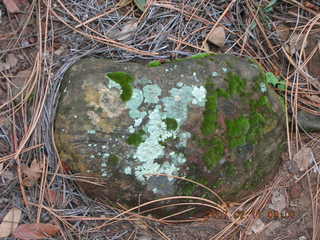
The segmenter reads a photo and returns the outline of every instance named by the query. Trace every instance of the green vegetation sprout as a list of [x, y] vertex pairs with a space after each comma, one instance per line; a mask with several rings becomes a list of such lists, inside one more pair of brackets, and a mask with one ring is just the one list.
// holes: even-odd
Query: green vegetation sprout
[[123, 101], [129, 101], [131, 98], [133, 93], [132, 84], [134, 80], [134, 78], [129, 74], [125, 72], [110, 72], [105, 75], [112, 80], [117, 83], [121, 86], [122, 92], [120, 96]]
[[143, 141], [144, 143], [144, 138], [145, 132], [144, 130], [140, 130], [132, 134], [128, 137], [127, 142], [130, 145], [139, 146]]
[[178, 128], [178, 124], [176, 120], [172, 118], [167, 118], [163, 120], [166, 124], [167, 130], [176, 130]]
[[217, 112], [218, 98], [217, 93], [214, 88], [214, 84], [210, 82], [205, 85], [207, 92], [205, 107], [205, 109], [203, 115], [203, 120], [201, 128], [202, 133], [205, 135], [209, 135], [213, 133], [217, 126]]

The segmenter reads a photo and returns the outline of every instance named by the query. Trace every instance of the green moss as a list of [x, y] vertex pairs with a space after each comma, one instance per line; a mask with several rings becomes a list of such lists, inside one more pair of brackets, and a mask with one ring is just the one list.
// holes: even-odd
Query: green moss
[[237, 169], [235, 165], [236, 164], [234, 164], [230, 162], [226, 162], [224, 165], [224, 171], [227, 177], [232, 177], [236, 175], [237, 173]]
[[246, 144], [247, 140], [247, 135], [250, 129], [250, 122], [248, 118], [243, 116], [239, 116], [241, 117], [231, 120], [227, 120], [227, 134], [229, 142], [229, 148], [233, 148]]
[[220, 88], [219, 88], [215, 91], [217, 91], [218, 98], [219, 97], [229, 98], [230, 96], [229, 92], [224, 89]]
[[247, 170], [251, 170], [253, 167], [253, 163], [252, 159], [248, 159], [244, 161], [244, 168]]
[[176, 120], [172, 118], [167, 118], [163, 120], [166, 124], [167, 130], [176, 130], [178, 128], [178, 124]]
[[210, 56], [214, 55], [213, 54], [207, 53], [199, 53], [197, 54], [196, 54], [192, 56], [188, 57], [191, 59], [199, 59], [204, 58]]
[[128, 137], [127, 142], [130, 145], [139, 146], [143, 141], [144, 143], [144, 139], [145, 131], [141, 130], [138, 131], [132, 134]]
[[249, 141], [252, 143], [256, 143], [259, 137], [264, 133], [264, 129], [266, 122], [266, 120], [263, 115], [257, 112], [255, 112], [251, 114], [249, 120], [250, 125], [250, 129], [247, 135], [247, 141]]
[[205, 107], [205, 109], [203, 113], [203, 121], [201, 126], [201, 130], [204, 135], [209, 135], [213, 133], [217, 127], [218, 111], [217, 112], [218, 102], [218, 97], [217, 93], [214, 88], [214, 84], [212, 82], [208, 82], [205, 86], [207, 93]]
[[147, 66], [150, 67], [156, 67], [161, 66], [161, 62], [158, 60], [154, 60], [150, 62], [149, 62]]
[[119, 157], [114, 154], [111, 154], [108, 159], [108, 163], [112, 166], [116, 166], [119, 162], [120, 158], [119, 160]]
[[218, 188], [224, 183], [224, 180], [221, 178], [219, 178], [219, 179], [215, 181], [212, 185], [212, 187], [213, 189]]
[[216, 166], [223, 157], [225, 148], [224, 143], [219, 138], [215, 137], [209, 141], [209, 147], [208, 145], [209, 150], [204, 154], [203, 160], [205, 164], [208, 168], [210, 170]]
[[185, 182], [182, 187], [181, 190], [182, 195], [188, 196], [192, 196], [194, 191], [195, 191], [196, 187], [196, 184], [189, 182]]
[[123, 101], [128, 101], [131, 99], [133, 92], [132, 84], [134, 80], [134, 78], [129, 74], [125, 72], [110, 72], [106, 74], [106, 76], [117, 83], [121, 86], [122, 92], [120, 96]]
[[245, 80], [235, 73], [233, 72], [228, 72], [225, 78], [227, 80], [228, 84], [228, 89], [229, 93], [231, 96], [239, 94], [240, 95], [244, 93], [245, 92], [246, 82]]

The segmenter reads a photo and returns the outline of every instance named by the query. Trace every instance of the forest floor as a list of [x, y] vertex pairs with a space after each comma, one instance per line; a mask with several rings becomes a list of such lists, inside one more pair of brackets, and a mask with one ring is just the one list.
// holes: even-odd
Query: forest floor
[[[216, 0], [185, 0], [181, 1], [143, 0], [2, 0], [0, 6], [0, 239], [134, 239], [143, 240], [162, 239], [166, 240], [253, 239], [279, 239], [315, 240], [320, 239], [320, 214], [319, 209], [320, 177], [318, 165], [320, 160], [319, 132], [314, 132], [298, 127], [297, 113], [302, 110], [314, 116], [320, 116], [320, 67], [320, 3], [316, 0], [305, 1], [287, 0]], [[271, 72], [276, 76], [270, 84], [286, 102], [287, 138], [287, 151], [283, 153], [281, 166], [273, 181], [256, 194], [224, 206], [225, 214], [210, 213], [203, 219], [193, 219], [177, 224], [171, 224], [161, 219], [140, 215], [121, 206], [116, 209], [90, 198], [84, 194], [76, 183], [77, 177], [72, 174], [57, 153], [53, 139], [54, 119], [60, 84], [66, 70], [75, 62], [86, 55], [112, 58], [116, 61], [145, 60], [159, 60], [190, 56], [201, 52], [224, 53], [254, 58], [267, 72]]]

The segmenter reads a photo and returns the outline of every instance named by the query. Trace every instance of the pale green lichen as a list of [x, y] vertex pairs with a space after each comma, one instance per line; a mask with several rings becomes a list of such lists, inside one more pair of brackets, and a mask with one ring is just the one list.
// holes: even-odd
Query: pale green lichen
[[178, 137], [180, 140], [177, 146], [178, 147], [187, 147], [187, 143], [188, 141], [191, 137], [192, 136], [191, 133], [187, 132], [181, 132], [178, 136]]
[[219, 74], [218, 72], [213, 72], [211, 73], [212, 77], [216, 77], [220, 75]]
[[200, 106], [204, 106], [205, 105], [206, 95], [206, 89], [202, 86], [198, 87], [194, 87], [192, 90], [192, 94], [194, 98], [192, 101], [192, 103]]
[[260, 85], [260, 91], [263, 92], [263, 93], [267, 91], [267, 87], [265, 83], [264, 82], [260, 82], [259, 87]]
[[158, 85], [154, 84], [150, 85], [147, 85], [143, 87], [143, 95], [145, 99], [144, 100], [145, 103], [152, 103], [154, 104], [158, 102], [159, 101], [159, 97], [161, 94], [161, 89]]
[[[188, 108], [189, 104], [194, 104], [198, 106], [204, 105], [206, 97], [206, 91], [203, 87], [180, 85], [180, 88], [173, 88], [169, 90], [170, 95], [159, 100], [161, 93], [160, 87], [154, 84], [149, 84], [144, 87], [142, 92], [138, 93], [134, 88], [132, 99], [127, 104], [130, 117], [136, 120], [141, 120], [144, 116], [139, 109], [142, 102], [144, 102], [150, 110], [147, 115], [148, 119], [144, 120], [143, 131], [143, 137], [139, 135], [130, 135], [128, 140], [136, 140], [133, 145], [137, 147], [133, 156], [134, 162], [129, 166], [124, 169], [124, 173], [129, 175], [134, 174], [137, 179], [141, 182], [145, 182], [151, 175], [161, 173], [171, 175], [179, 173], [179, 166], [186, 162], [185, 157], [183, 153], [170, 153], [170, 162], [159, 163], [155, 160], [163, 158], [166, 152], [165, 142], [169, 140], [174, 140], [178, 142], [176, 147], [185, 147], [187, 144], [187, 140], [191, 137], [191, 133], [185, 132], [177, 136], [180, 127], [187, 118]], [[136, 126], [130, 126], [128, 131], [132, 133]]]
[[166, 113], [167, 117], [175, 119], [179, 122], [184, 122], [187, 118], [188, 108], [188, 104], [194, 99], [192, 95], [192, 93], [193, 87], [189, 86], [184, 86], [180, 88], [173, 88], [169, 91], [171, 96], [162, 98], [161, 100], [164, 106], [164, 110]]

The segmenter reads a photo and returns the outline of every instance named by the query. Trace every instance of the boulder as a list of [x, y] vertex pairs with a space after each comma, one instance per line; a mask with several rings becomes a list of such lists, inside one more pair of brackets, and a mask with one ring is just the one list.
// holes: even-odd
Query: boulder
[[152, 200], [178, 195], [193, 196], [200, 196], [217, 200], [213, 194], [195, 184], [173, 176], [183, 177], [205, 185], [215, 191], [225, 200], [235, 201], [255, 191], [274, 176], [280, 161], [280, 156], [285, 142], [284, 115], [280, 99], [266, 83], [265, 74], [258, 65], [249, 59], [225, 55], [198, 55], [185, 59], [180, 59], [165, 63], [154, 61], [148, 64], [136, 62], [117, 63], [107, 59], [89, 58], [84, 59], [75, 64], [68, 70], [61, 88], [61, 96], [56, 114], [55, 127], [55, 139], [61, 159], [67, 163], [76, 174], [99, 177], [106, 186], [102, 187], [85, 186], [84, 190], [91, 196], [119, 203], [129, 207]]

